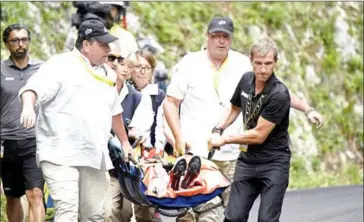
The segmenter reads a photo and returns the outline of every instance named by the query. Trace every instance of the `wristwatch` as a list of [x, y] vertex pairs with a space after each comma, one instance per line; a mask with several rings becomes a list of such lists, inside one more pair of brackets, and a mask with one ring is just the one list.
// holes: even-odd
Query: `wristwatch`
[[314, 108], [311, 107], [304, 112], [304, 113], [307, 118], [308, 116], [308, 114], [314, 111], [315, 111]]
[[221, 136], [222, 134], [224, 130], [224, 129], [220, 127], [216, 127], [216, 126], [212, 129], [212, 133], [219, 133]]

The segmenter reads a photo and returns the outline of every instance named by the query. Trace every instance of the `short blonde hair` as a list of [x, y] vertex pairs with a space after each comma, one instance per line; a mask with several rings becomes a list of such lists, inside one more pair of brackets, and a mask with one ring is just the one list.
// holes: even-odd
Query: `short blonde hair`
[[259, 55], [264, 56], [270, 51], [272, 50], [274, 54], [274, 58], [276, 62], [278, 58], [278, 50], [275, 42], [271, 39], [267, 37], [263, 37], [255, 42], [251, 47], [250, 52], [250, 56], [253, 58], [255, 52], [259, 53]]
[[132, 53], [130, 54], [126, 57], [124, 61], [127, 63], [131, 63], [133, 66], [136, 62], [136, 58], [137, 60], [135, 53]]

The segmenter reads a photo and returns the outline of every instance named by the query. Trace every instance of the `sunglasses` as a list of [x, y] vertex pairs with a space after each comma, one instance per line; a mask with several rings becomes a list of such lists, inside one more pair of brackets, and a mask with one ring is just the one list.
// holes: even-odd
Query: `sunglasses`
[[117, 58], [117, 61], [120, 65], [124, 60], [124, 58], [120, 56], [120, 57], [115, 56], [113, 55], [109, 55], [108, 57], [108, 61], [110, 62], [114, 62]]

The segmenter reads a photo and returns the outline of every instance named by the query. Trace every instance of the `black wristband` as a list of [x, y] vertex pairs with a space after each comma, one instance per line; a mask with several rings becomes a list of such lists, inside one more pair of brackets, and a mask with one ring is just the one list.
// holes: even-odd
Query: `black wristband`
[[222, 127], [216, 127], [216, 126], [212, 129], [212, 133], [219, 133], [221, 136], [222, 134], [224, 130], [225, 129], [220, 128]]

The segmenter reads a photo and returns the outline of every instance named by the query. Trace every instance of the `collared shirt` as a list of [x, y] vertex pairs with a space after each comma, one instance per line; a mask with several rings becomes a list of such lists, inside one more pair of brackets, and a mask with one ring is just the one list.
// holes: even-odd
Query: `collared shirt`
[[[214, 86], [214, 72], [217, 71], [213, 69], [207, 55], [207, 51], [203, 50], [202, 51], [189, 53], [175, 66], [171, 82], [167, 90], [167, 95], [182, 100], [180, 111], [181, 132], [184, 138], [192, 147], [192, 152], [197, 155], [207, 157], [208, 149], [208, 140], [211, 134], [212, 129], [216, 125], [228, 106], [230, 106], [230, 100], [239, 81], [244, 73], [252, 70], [249, 58], [237, 52], [230, 50], [226, 62], [219, 70], [219, 76], [220, 78], [217, 90]], [[238, 145], [228, 144], [214, 154], [213, 159], [222, 161], [237, 159], [240, 152]], [[241, 130], [242, 120], [240, 116], [232, 125], [225, 130], [225, 134], [236, 134]]]
[[[158, 149], [161, 149], [161, 146], [166, 143], [166, 139], [164, 135], [164, 131], [160, 129], [161, 125], [160, 124], [164, 124], [160, 120], [161, 117], [158, 117], [158, 115], [162, 115], [164, 114], [160, 113], [164, 109], [160, 105], [157, 109], [157, 113], [154, 112], [153, 107], [152, 96], [158, 96], [159, 91], [158, 86], [157, 84], [148, 84], [146, 87], [141, 90], [143, 96], [147, 97], [147, 102], [146, 107], [148, 107], [148, 113], [150, 113], [153, 121], [152, 123], [152, 127], [153, 129], [153, 124], [154, 126], [154, 136], [156, 140], [155, 139], [154, 145], [154, 147], [157, 141], [158, 145]], [[145, 142], [144, 141], [144, 146], [147, 147], [153, 147], [152, 138], [152, 129], [149, 135], [149, 136]], [[148, 115], [148, 120], [150, 117], [150, 115]], [[158, 124], [160, 125], [158, 127], [157, 124]]]
[[[37, 95], [37, 102], [41, 106], [36, 125], [37, 153], [37, 161], [38, 165], [42, 161], [48, 161], [56, 164], [70, 166], [86, 166], [98, 169], [104, 170], [113, 168], [108, 152], [107, 144], [112, 123], [112, 116], [116, 115], [121, 113], [121, 107], [118, 101], [117, 92], [115, 86], [107, 84], [107, 82], [115, 82], [116, 78], [116, 74], [108, 67], [92, 67], [87, 59], [76, 49], [71, 52], [64, 53], [53, 56], [46, 62], [41, 67], [28, 81], [26, 85], [19, 91], [19, 97], [25, 90], [33, 90]], [[99, 81], [103, 79], [107, 78], [108, 81]]]
[[267, 81], [262, 91], [255, 96], [255, 77], [253, 72], [249, 72], [242, 77], [230, 102], [235, 106], [240, 107], [244, 118], [244, 122], [246, 126], [246, 130], [248, 130], [256, 127], [258, 119], [261, 116], [266, 120], [275, 124], [275, 127], [262, 144], [248, 145], [247, 153], [242, 151], [238, 159], [248, 163], [264, 163], [276, 160], [282, 160], [286, 162], [290, 159], [289, 140], [288, 129], [289, 125], [290, 95], [286, 86], [273, 74]]
[[[128, 126], [130, 128], [135, 128], [139, 131], [140, 135], [148, 135], [150, 131], [151, 126], [153, 122], [153, 113], [148, 100], [148, 96], [143, 94], [142, 93], [140, 102], [136, 108], [134, 112], [134, 114]], [[126, 81], [124, 81], [123, 87], [122, 87], [120, 93], [119, 91], [118, 96], [119, 104], [123, 103], [124, 99], [130, 94]], [[129, 107], [125, 107], [126, 110]]]
[[1, 61], [1, 105], [1, 131], [0, 136], [2, 140], [8, 139], [13, 140], [20, 140], [30, 138], [35, 138], [35, 132], [34, 128], [24, 128], [20, 122], [20, 118], [22, 110], [21, 102], [17, 98], [19, 89], [25, 85], [27, 81], [39, 68], [43, 62], [39, 60], [30, 58], [28, 59], [28, 63], [26, 67], [22, 69], [18, 68], [10, 58], [9, 59]]
[[167, 143], [167, 138], [165, 134], [165, 133], [169, 133], [170, 131], [168, 124], [166, 121], [166, 119], [164, 113], [163, 105], [165, 100], [164, 99], [162, 103], [158, 108], [157, 116], [156, 118], [155, 137], [155, 143], [154, 147], [156, 148], [156, 152], [158, 153], [163, 150], [164, 150], [164, 148]]

